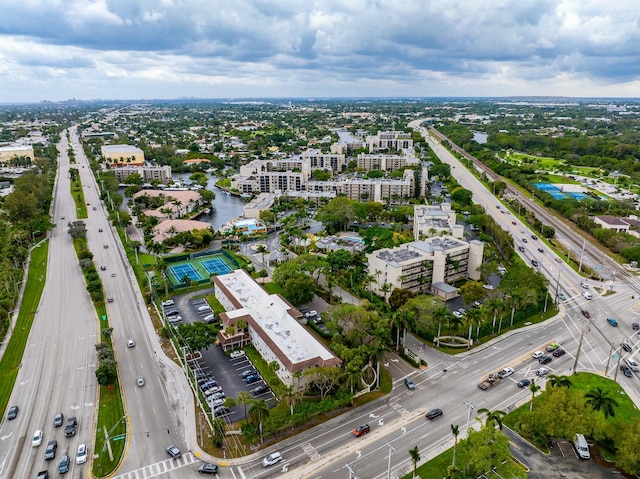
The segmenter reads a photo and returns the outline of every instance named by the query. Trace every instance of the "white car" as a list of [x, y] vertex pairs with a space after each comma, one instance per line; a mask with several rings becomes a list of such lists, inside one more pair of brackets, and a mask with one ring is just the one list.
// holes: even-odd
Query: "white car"
[[265, 468], [273, 465], [283, 460], [281, 453], [279, 452], [273, 452], [267, 456], [263, 459], [262, 463]]
[[484, 283], [483, 288], [489, 290], [493, 290], [494, 288], [494, 286], [490, 284], [485, 284]]
[[230, 358], [232, 359], [236, 359], [245, 356], [245, 352], [242, 350], [236, 350], [232, 352], [231, 351]]
[[78, 447], [76, 457], [76, 464], [82, 464], [87, 462], [88, 456], [88, 452], [87, 445], [85, 444], [80, 444]]
[[175, 304], [173, 300], [169, 300], [162, 302], [162, 306], [166, 307], [167, 306], [173, 306]]
[[532, 354], [533, 359], [538, 359], [543, 356], [544, 356], [544, 352], [542, 351], [537, 351]]
[[458, 311], [453, 311], [452, 314], [457, 317], [460, 318], [462, 318], [463, 314]]
[[627, 364], [633, 371], [638, 372], [640, 371], [640, 365], [634, 360], [630, 358], [625, 358], [625, 361]]
[[504, 379], [510, 376], [514, 373], [514, 369], [509, 367], [505, 368], [498, 373], [498, 376], [503, 379]]
[[214, 408], [219, 407], [224, 405], [225, 401], [225, 399], [220, 398], [214, 400], [208, 401], [211, 407]]
[[542, 377], [540, 376], [545, 376], [549, 371], [548, 369], [544, 367], [541, 367], [536, 371], [536, 375]]
[[32, 446], [35, 447], [40, 446], [42, 442], [43, 438], [43, 431], [41, 430], [36, 430], [33, 437], [32, 442]]
[[317, 311], [313, 310], [311, 310], [306, 313], [303, 315], [307, 318], [309, 318], [314, 317], [318, 315]]
[[136, 380], [137, 385], [140, 387], [144, 386], [145, 383], [144, 378], [140, 377]]
[[584, 281], [580, 283], [582, 288], [587, 289], [589, 288], [589, 284], [586, 282]]
[[127, 343], [127, 346], [130, 348], [135, 347], [135, 341], [133, 339], [129, 339]]

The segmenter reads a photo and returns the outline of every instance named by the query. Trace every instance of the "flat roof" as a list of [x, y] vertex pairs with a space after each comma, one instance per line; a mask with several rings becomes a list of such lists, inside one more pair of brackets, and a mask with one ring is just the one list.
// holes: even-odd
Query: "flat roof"
[[102, 147], [106, 153], [123, 152], [138, 153], [142, 153], [142, 150], [132, 145], [120, 144], [115, 145], [105, 145]]

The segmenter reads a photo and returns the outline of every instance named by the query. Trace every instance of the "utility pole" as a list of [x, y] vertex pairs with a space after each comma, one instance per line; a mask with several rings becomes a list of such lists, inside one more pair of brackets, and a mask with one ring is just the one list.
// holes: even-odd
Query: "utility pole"
[[583, 322], [581, 334], [579, 341], [578, 349], [576, 355], [573, 367], [573, 371], [572, 374], [575, 374], [577, 369], [578, 362], [581, 350], [584, 335], [587, 322], [586, 318]]
[[584, 253], [586, 245], [586, 240], [583, 240], [583, 245], [581, 254], [580, 258], [579, 267], [579, 275], [581, 272], [582, 265], [583, 263]]

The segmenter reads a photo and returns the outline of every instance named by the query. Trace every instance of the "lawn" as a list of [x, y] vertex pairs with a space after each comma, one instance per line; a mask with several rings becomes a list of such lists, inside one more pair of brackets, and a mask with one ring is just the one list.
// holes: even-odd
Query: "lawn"
[[82, 184], [79, 178], [74, 181], [70, 185], [71, 189], [71, 193], [75, 203], [76, 207], [76, 213], [77, 219], [86, 219], [88, 216]]
[[[126, 421], [124, 420], [124, 410], [119, 385], [116, 383], [115, 385], [106, 387], [100, 386], [99, 390], [100, 399], [96, 430], [94, 452], [99, 457], [93, 460], [93, 474], [98, 477], [104, 477], [113, 472], [116, 467], [120, 462], [126, 443]], [[113, 439], [110, 441], [113, 460], [110, 459], [109, 453], [106, 447], [105, 434], [105, 429], [108, 436]]]
[[33, 320], [36, 314], [46, 279], [48, 252], [48, 241], [45, 241], [31, 251], [31, 259], [24, 293], [16, 324], [0, 364], [0, 402], [0, 409], [4, 415], [23, 357]]

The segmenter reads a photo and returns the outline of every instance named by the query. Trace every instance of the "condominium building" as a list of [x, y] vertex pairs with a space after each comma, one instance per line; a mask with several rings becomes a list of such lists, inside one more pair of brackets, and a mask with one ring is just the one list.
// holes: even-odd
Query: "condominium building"
[[458, 280], [469, 279], [476, 280], [480, 279], [480, 273], [478, 269], [482, 263], [484, 243], [474, 240], [468, 242], [451, 237], [433, 237], [424, 240], [411, 242], [392, 249], [386, 248], [367, 254], [368, 274], [375, 279], [369, 288], [375, 293], [387, 299], [394, 289], [406, 289], [416, 293], [430, 293], [438, 295], [445, 289], [441, 285], [450, 285]]
[[414, 170], [405, 170], [402, 179], [389, 179], [385, 178], [373, 179], [364, 179], [360, 178], [352, 179], [348, 179], [342, 182], [335, 182], [337, 192], [357, 201], [373, 201], [383, 203], [396, 204], [405, 203], [407, 199], [414, 195], [415, 183]]
[[379, 170], [384, 171], [392, 171], [409, 167], [420, 165], [420, 161], [413, 155], [396, 155], [374, 154], [360, 153], [356, 159], [358, 168], [365, 171]]
[[456, 224], [456, 213], [451, 208], [451, 204], [447, 203], [437, 205], [414, 205], [414, 239], [418, 241], [429, 237], [447, 235], [458, 239], [463, 237], [464, 227], [462, 224]]
[[127, 177], [133, 174], [139, 174], [145, 183], [150, 183], [156, 181], [160, 183], [167, 184], [172, 181], [172, 173], [171, 166], [167, 165], [161, 166], [145, 166], [129, 166], [117, 167], [113, 169], [116, 177], [120, 183], [123, 183]]
[[389, 131], [387, 132], [379, 132], [375, 135], [371, 136], [367, 136], [366, 141], [369, 153], [376, 153], [385, 150], [397, 150], [395, 151], [413, 149], [413, 142], [411, 133], [407, 133], [398, 131]]

